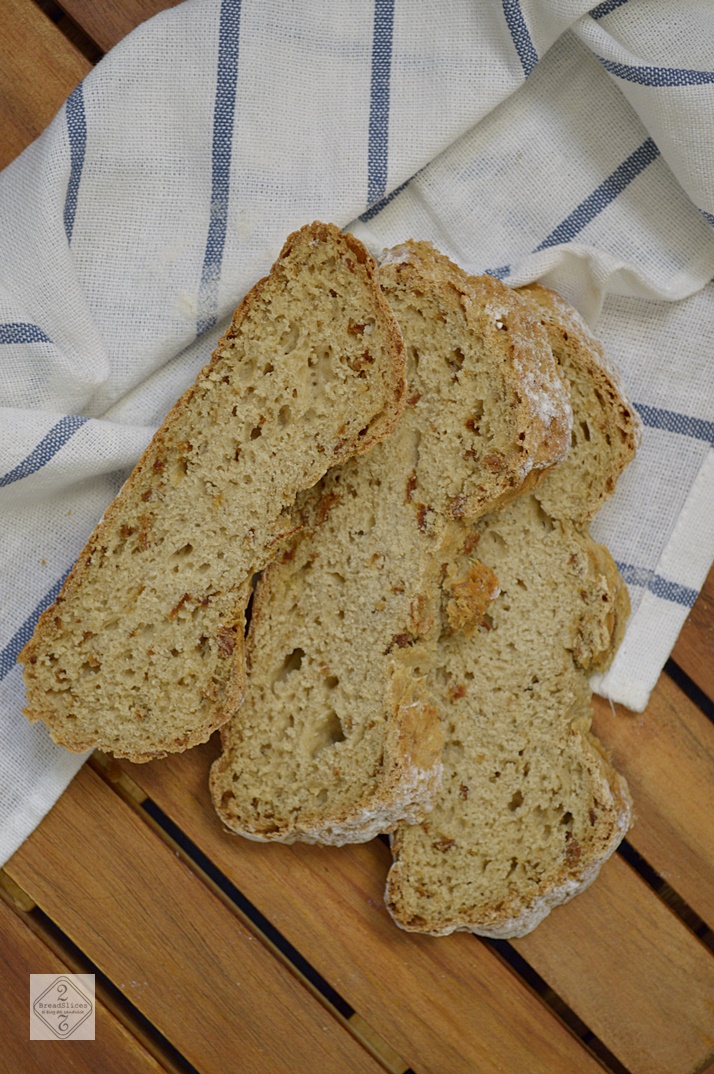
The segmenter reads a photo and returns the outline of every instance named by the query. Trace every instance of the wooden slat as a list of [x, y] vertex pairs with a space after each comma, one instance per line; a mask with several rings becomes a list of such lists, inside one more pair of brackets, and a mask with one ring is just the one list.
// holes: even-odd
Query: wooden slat
[[714, 700], [714, 566], [706, 579], [705, 584], [686, 621], [672, 653], [674, 660], [707, 696], [710, 700]]
[[0, 67], [0, 168], [8, 164], [45, 129], [67, 97], [90, 69], [90, 64], [35, 5], [27, 0], [4, 0], [0, 5], [0, 41], [2, 45], [2, 63]]
[[346, 1030], [240, 923], [237, 919], [95, 773], [85, 767], [36, 831], [5, 866], [7, 872], [202, 1074], [233, 1072], [271, 1074], [313, 1069], [338, 1074], [378, 1074], [379, 1066]]
[[714, 928], [714, 726], [667, 676], [662, 676], [645, 713], [638, 716], [617, 706], [614, 715], [608, 703], [596, 698], [594, 730], [611, 752], [616, 766], [628, 778], [635, 804], [635, 824], [627, 838], [637, 850], [710, 926]]
[[14, 912], [0, 898], [0, 973], [2, 981], [2, 1001], [0, 1005], [0, 1068], [9, 1072], [52, 1071], [58, 1074], [129, 1074], [160, 1074], [164, 1069], [105, 1007], [99, 999], [95, 1003], [95, 1040], [63, 1042], [51, 1041], [30, 1041], [29, 1036], [29, 995], [30, 973], [58, 974], [71, 971], [25, 924], [19, 915]]
[[557, 909], [531, 934], [513, 945], [633, 1074], [693, 1074], [714, 1054], [714, 958], [660, 900], [656, 899], [622, 858], [616, 856], [606, 863], [594, 885], [573, 901]]
[[438, 939], [404, 933], [393, 924], [383, 905], [383, 886], [390, 853], [381, 842], [342, 848], [256, 844], [225, 833], [210, 804], [207, 789], [208, 765], [217, 752], [214, 743], [146, 766], [120, 762], [127, 772], [403, 1059], [421, 1074], [472, 1074], [476, 1071], [526, 1071], [531, 1074], [593, 1074], [602, 1068], [512, 971], [484, 943], [464, 933]]
[[62, 8], [103, 51], [107, 51], [139, 24], [157, 13], [178, 3], [181, 0], [62, 0]]

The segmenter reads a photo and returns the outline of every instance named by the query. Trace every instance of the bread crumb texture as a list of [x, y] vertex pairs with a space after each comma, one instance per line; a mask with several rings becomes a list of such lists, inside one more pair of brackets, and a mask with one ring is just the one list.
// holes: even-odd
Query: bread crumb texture
[[595, 341], [575, 313], [554, 293], [534, 285], [521, 291], [547, 331], [562, 374], [570, 388], [573, 413], [572, 440], [568, 459], [550, 470], [539, 488], [473, 523], [461, 549], [465, 563], [477, 556], [483, 569], [493, 572], [498, 592], [469, 632], [457, 615], [444, 617], [435, 662], [426, 684], [442, 718], [444, 740], [442, 788], [432, 812], [418, 825], [401, 825], [392, 839], [394, 862], [388, 877], [386, 900], [389, 911], [401, 928], [441, 935], [463, 929], [492, 937], [518, 937], [532, 930], [552, 908], [586, 888], [624, 836], [631, 819], [629, 789], [591, 733], [590, 672], [608, 665], [621, 639], [629, 609], [628, 593], [607, 550], [589, 537], [586, 524], [614, 488], [618, 475], [633, 455], [639, 434], [637, 419]]
[[298, 523], [290, 513], [298, 492], [315, 484], [329, 468], [389, 435], [404, 404], [405, 354], [398, 326], [378, 286], [375, 263], [360, 242], [331, 225], [312, 223], [289, 237], [272, 271], [246, 295], [210, 362], [173, 409], [87, 544], [55, 604], [44, 613], [22, 654], [30, 720], [45, 720], [55, 741], [77, 751], [97, 747], [140, 762], [202, 742], [238, 707], [244, 690], [244, 615], [253, 575], [280, 553]]
[[227, 827], [253, 839], [339, 843], [363, 841], [404, 821], [419, 821], [434, 801], [442, 774], [442, 728], [435, 696], [426, 683], [436, 660], [444, 589], [448, 588], [450, 619], [464, 627], [478, 619], [498, 590], [494, 572], [475, 563], [452, 561], [468, 533], [464, 523], [540, 481], [545, 468], [563, 456], [571, 439], [568, 396], [558, 376], [547, 333], [527, 302], [494, 278], [470, 278], [426, 243], [409, 243], [383, 261], [379, 278], [404, 335], [408, 359], [407, 409], [394, 434], [367, 454], [331, 471], [304, 501], [299, 537], [258, 581], [248, 642], [249, 679], [244, 704], [222, 732], [223, 754], [212, 767], [211, 786], [216, 809]]

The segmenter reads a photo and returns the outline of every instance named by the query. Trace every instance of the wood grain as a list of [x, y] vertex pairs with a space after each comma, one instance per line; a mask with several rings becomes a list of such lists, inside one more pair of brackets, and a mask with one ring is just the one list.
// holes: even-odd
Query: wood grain
[[91, 65], [30, 0], [4, 0], [0, 5], [0, 41], [2, 45], [2, 63], [0, 67], [0, 168], [6, 166], [41, 133], [53, 118], [67, 97], [90, 69]]
[[388, 849], [380, 842], [344, 848], [255, 844], [225, 833], [212, 809], [207, 792], [207, 771], [217, 747], [213, 744], [145, 766], [120, 762], [127, 772], [361, 1015], [419, 1074], [472, 1074], [476, 1071], [526, 1071], [530, 1074], [584, 1074], [601, 1068], [551, 1013], [495, 954], [475, 937], [463, 933], [439, 939], [404, 933], [396, 928], [384, 909], [383, 886], [389, 859]]
[[714, 1054], [714, 960], [711, 955], [619, 856], [607, 861], [594, 885], [574, 900], [554, 911], [533, 933], [513, 945], [633, 1074], [693, 1074]]
[[62, 8], [105, 53], [138, 25], [159, 12], [175, 5], [180, 0], [62, 0]]
[[54, 1041], [30, 1041], [29, 1036], [29, 998], [30, 974], [72, 972], [25, 924], [19, 915], [13, 911], [0, 898], [0, 970], [3, 1000], [0, 1004], [0, 1039], [2, 1046], [0, 1065], [8, 1072], [52, 1071], [58, 1074], [110, 1074], [160, 1074], [164, 1069], [109, 1012], [99, 999], [95, 1003], [95, 1041], [72, 1041], [65, 1044]]
[[241, 924], [238, 920], [95, 773], [85, 767], [36, 831], [5, 866], [8, 873], [201, 1073], [274, 1074], [314, 1069], [337, 1074], [378, 1074], [380, 1067], [355, 1040]]
[[690, 612], [672, 652], [672, 658], [707, 696], [710, 700], [714, 700], [714, 566], [708, 576], [701, 592]]
[[645, 713], [638, 716], [616, 705], [615, 715], [607, 702], [596, 698], [594, 731], [612, 753], [615, 766], [628, 778], [635, 805], [635, 823], [627, 838], [637, 850], [710, 926], [714, 927], [714, 726], [667, 676], [662, 676]]

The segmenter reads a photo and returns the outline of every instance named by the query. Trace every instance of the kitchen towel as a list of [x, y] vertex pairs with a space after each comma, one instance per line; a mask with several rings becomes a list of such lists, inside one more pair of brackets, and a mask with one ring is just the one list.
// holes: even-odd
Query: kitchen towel
[[711, 47], [714, 17], [709, 0], [519, 0], [369, 0], [292, 0], [188, 0], [136, 28], [75, 89], [46, 132], [0, 175], [0, 859], [7, 858], [45, 814], [84, 760], [51, 743], [44, 725], [30, 725], [21, 714], [25, 694], [16, 658], [42, 609], [50, 604], [89, 534], [174, 401], [202, 367], [242, 295], [269, 267], [288, 232], [313, 219], [331, 220], [359, 235], [375, 251], [409, 237], [430, 240], [472, 273], [490, 272], [515, 285], [537, 278], [561, 291], [578, 307], [616, 361], [645, 427], [642, 447], [593, 529], [610, 548], [630, 589], [634, 612], [614, 667], [594, 683], [601, 694], [642, 710], [714, 557], [714, 362], [714, 77]]

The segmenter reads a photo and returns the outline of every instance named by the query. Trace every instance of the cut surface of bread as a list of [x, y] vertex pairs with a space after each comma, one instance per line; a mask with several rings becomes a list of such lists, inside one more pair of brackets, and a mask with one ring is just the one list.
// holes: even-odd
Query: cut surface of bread
[[[408, 406], [394, 434], [368, 454], [328, 473], [311, 500], [303, 533], [281, 559], [267, 568], [257, 585], [247, 651], [249, 674], [245, 703], [222, 732], [223, 754], [213, 765], [210, 788], [217, 811], [227, 827], [253, 839], [334, 843], [365, 841], [404, 818], [419, 819], [433, 799], [440, 781], [442, 736], [438, 714], [424, 684], [438, 637], [442, 580], [464, 522], [540, 479], [543, 469], [562, 456], [570, 439], [570, 411], [544, 330], [525, 302], [494, 278], [470, 278], [426, 243], [410, 243], [390, 253], [380, 271], [381, 284], [400, 324], [408, 352]], [[454, 588], [454, 614], [473, 601], [473, 580], [448, 576]], [[483, 599], [492, 597], [487, 576], [480, 579]]]
[[637, 419], [577, 317], [543, 292], [549, 308], [547, 320], [564, 375], [572, 386], [573, 444], [569, 458], [548, 472], [541, 487], [473, 524], [461, 552], [497, 578], [498, 594], [467, 629], [445, 617], [435, 665], [426, 682], [442, 717], [445, 741], [443, 785], [434, 808], [420, 825], [401, 825], [393, 837], [393, 863], [387, 881], [386, 904], [395, 921], [405, 929], [439, 935], [462, 929], [493, 937], [518, 937], [532, 930], [552, 908], [585, 889], [624, 836], [630, 822], [630, 796], [624, 779], [615, 771], [591, 732], [590, 672], [608, 665], [621, 639], [629, 609], [629, 597], [610, 554], [589, 536], [584, 521], [592, 517], [632, 455], [637, 437]]
[[79, 752], [95, 746], [139, 762], [204, 741], [238, 706], [244, 689], [244, 615], [253, 575], [280, 552], [294, 524], [290, 513], [298, 492], [313, 485], [332, 466], [390, 434], [404, 405], [405, 354], [399, 328], [379, 288], [374, 261], [360, 242], [331, 225], [314, 223], [289, 236], [269, 275], [250, 291], [235, 312], [232, 325], [192, 387], [178, 401], [86, 545], [54, 605], [44, 613], [22, 654], [30, 720], [45, 720], [55, 741]]

